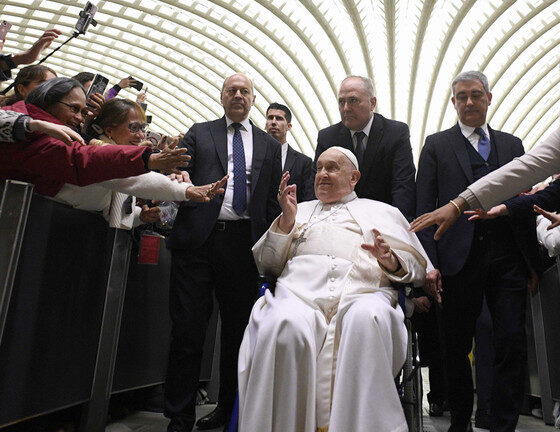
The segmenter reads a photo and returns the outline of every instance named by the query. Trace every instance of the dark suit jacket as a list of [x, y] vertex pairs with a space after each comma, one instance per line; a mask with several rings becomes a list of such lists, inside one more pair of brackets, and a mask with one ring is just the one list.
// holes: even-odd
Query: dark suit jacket
[[[256, 242], [280, 213], [280, 207], [277, 201], [277, 193], [281, 175], [281, 148], [279, 143], [259, 128], [252, 124], [253, 142], [251, 195], [248, 209], [251, 222], [252, 241]], [[205, 185], [220, 179], [227, 174], [227, 139], [226, 120], [223, 116], [221, 119], [193, 125], [181, 141], [178, 147], [186, 147], [192, 159], [187, 169], [194, 185]], [[224, 195], [218, 195], [209, 203], [182, 202], [167, 246], [172, 249], [191, 249], [201, 246], [206, 240], [212, 231], [218, 218]]]
[[[361, 177], [355, 189], [359, 198], [369, 198], [390, 204], [398, 208], [408, 220], [412, 220], [415, 213], [415, 169], [410, 142], [410, 135], [408, 126], [404, 123], [384, 118], [382, 115], [375, 113], [366, 148], [362, 165], [360, 169]], [[350, 130], [341, 122], [319, 131], [315, 159], [315, 164], [320, 154], [328, 148], [334, 146], [340, 146], [353, 151], [353, 145]]]
[[297, 202], [309, 201], [315, 199], [314, 184], [315, 173], [313, 167], [313, 162], [311, 158], [295, 150], [289, 145], [288, 146], [287, 153], [283, 172], [290, 171], [290, 180], [288, 181], [288, 185], [295, 184], [297, 185]]
[[[461, 132], [457, 123], [453, 128], [428, 136], [423, 147], [418, 165], [417, 188], [417, 216], [429, 212], [447, 203], [458, 196], [474, 180], [466, 145], [471, 145]], [[467, 216], [463, 214], [438, 242], [433, 240], [435, 226], [417, 233], [432, 263], [444, 275], [455, 275], [462, 269], [469, 254], [474, 233], [475, 224], [468, 221]], [[539, 270], [538, 245], [536, 239], [535, 217], [529, 217], [514, 223], [509, 219], [517, 243], [523, 254], [526, 263], [535, 269]], [[500, 167], [524, 153], [521, 140], [512, 135], [489, 128], [490, 138], [495, 145], [498, 155], [498, 163]]]

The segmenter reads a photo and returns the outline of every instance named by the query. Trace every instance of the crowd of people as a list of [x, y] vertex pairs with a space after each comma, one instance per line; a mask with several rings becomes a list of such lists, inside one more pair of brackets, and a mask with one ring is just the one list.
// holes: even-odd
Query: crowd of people
[[[560, 248], [550, 229], [559, 225], [560, 180], [520, 197], [515, 195], [560, 170], [559, 130], [525, 156], [521, 139], [488, 126], [486, 115], [493, 96], [487, 79], [480, 71], [462, 72], [450, 83], [458, 122], [450, 128], [426, 137], [416, 173], [407, 125], [374, 112], [377, 102], [371, 80], [357, 75], [344, 78], [337, 93], [341, 121], [319, 131], [314, 160], [294, 149], [288, 142], [292, 113], [284, 103], [269, 104], [264, 131], [248, 119], [256, 97], [251, 79], [240, 72], [225, 78], [220, 95], [225, 116], [194, 125], [181, 137], [163, 137], [157, 145], [146, 140], [145, 92], [136, 102], [118, 97], [119, 91], [136, 83], [128, 76], [104, 93], [85, 98], [95, 74], [84, 71], [72, 78], [60, 77], [50, 67], [32, 64], [61, 32], [48, 29], [26, 53], [0, 56], [0, 79], [7, 80], [15, 67], [29, 63], [15, 75], [13, 91], [0, 101], [0, 177], [33, 183], [36, 192], [76, 208], [101, 212], [111, 227], [127, 229], [159, 220], [159, 208], [147, 205], [153, 200], [181, 202], [168, 242], [172, 257], [170, 287], [171, 344], [165, 386], [165, 415], [170, 419], [168, 432], [214, 429], [228, 423], [238, 387], [240, 431], [408, 431], [394, 381], [405, 359], [407, 339], [403, 313], [397, 304], [396, 285], [412, 284], [417, 294], [414, 302], [421, 317], [421, 350], [430, 369], [430, 416], [451, 412], [450, 432], [472, 432], [473, 384], [469, 354], [477, 334], [477, 365], [486, 359], [488, 378], [480, 379], [476, 425], [497, 432], [514, 432], [524, 395], [526, 291], [534, 292], [542, 269], [535, 212], [540, 213], [539, 238], [555, 255]], [[213, 412], [196, 421], [195, 409], [204, 340], [216, 295], [221, 317], [220, 379], [218, 405]], [[275, 279], [275, 288], [256, 301], [259, 275]]]

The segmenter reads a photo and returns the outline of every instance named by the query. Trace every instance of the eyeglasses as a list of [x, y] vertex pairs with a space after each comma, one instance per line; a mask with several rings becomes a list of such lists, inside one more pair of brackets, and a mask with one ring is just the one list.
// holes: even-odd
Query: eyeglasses
[[71, 105], [61, 101], [59, 101], [57, 102], [66, 106], [75, 114], [77, 114], [81, 112], [83, 116], [85, 116], [89, 115], [89, 110], [86, 108], [82, 108], [75, 105]]
[[128, 128], [132, 133], [136, 133], [140, 131], [145, 132], [148, 126], [148, 123], [147, 123], [131, 122], [133, 123], [129, 123]]

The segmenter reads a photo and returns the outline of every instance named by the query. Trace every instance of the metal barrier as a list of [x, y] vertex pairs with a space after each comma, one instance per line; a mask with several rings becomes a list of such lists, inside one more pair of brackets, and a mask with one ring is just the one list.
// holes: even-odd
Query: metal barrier
[[[132, 243], [129, 231], [111, 229], [99, 214], [74, 209], [33, 193], [33, 186], [22, 182], [0, 180], [0, 428], [34, 417], [74, 406], [83, 405], [80, 430], [86, 432], [104, 432], [110, 394], [161, 383], [165, 377], [170, 329], [168, 310], [168, 289], [171, 254], [165, 247], [164, 238], [160, 240], [159, 266], [136, 263], [137, 246]], [[212, 357], [216, 328], [215, 322], [207, 337], [208, 350], [203, 368], [208, 378], [212, 375]]]

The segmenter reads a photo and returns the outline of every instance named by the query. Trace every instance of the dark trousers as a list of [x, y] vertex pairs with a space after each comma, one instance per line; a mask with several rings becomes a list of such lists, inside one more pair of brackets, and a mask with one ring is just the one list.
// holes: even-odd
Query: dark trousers
[[219, 306], [221, 319], [221, 333], [220, 380], [218, 404], [228, 412], [232, 410], [237, 386], [237, 364], [239, 348], [257, 291], [258, 273], [253, 259], [250, 222], [245, 220], [226, 223], [225, 230], [215, 229], [203, 246], [195, 250], [173, 250], [170, 283], [170, 311], [172, 322], [172, 330], [168, 369], [165, 386], [165, 415], [187, 430], [193, 427], [195, 419], [195, 407], [204, 341], [213, 305], [213, 293], [215, 293]]
[[473, 390], [472, 373], [468, 355], [471, 350], [476, 321], [481, 311], [483, 294], [485, 295], [493, 324], [493, 341], [495, 353], [493, 372], [494, 377], [491, 400], [491, 415], [494, 422], [491, 432], [513, 432], [517, 423], [523, 397], [524, 373], [526, 358], [526, 342], [524, 329], [526, 294], [526, 268], [521, 255], [513, 240], [499, 235], [496, 239], [475, 233], [470, 253], [463, 269], [456, 275], [443, 277], [443, 316], [446, 350], [445, 348], [449, 394], [449, 403], [452, 414], [452, 424], [461, 425], [470, 421], [473, 407]]
[[491, 404], [491, 397], [493, 378], [493, 373], [494, 353], [492, 335], [493, 337], [493, 328], [492, 319], [485, 297], [483, 301], [481, 312], [476, 322], [475, 335], [475, 346], [474, 350], [477, 405], [477, 410], [489, 411]]
[[420, 357], [422, 366], [428, 366], [429, 370], [429, 382], [430, 390], [427, 397], [429, 403], [443, 404], [447, 399], [447, 391], [444, 370], [444, 360], [442, 346], [440, 326], [438, 318], [437, 308], [440, 307], [433, 301], [430, 310], [426, 313], [415, 313], [413, 317], [413, 325], [418, 334]]

